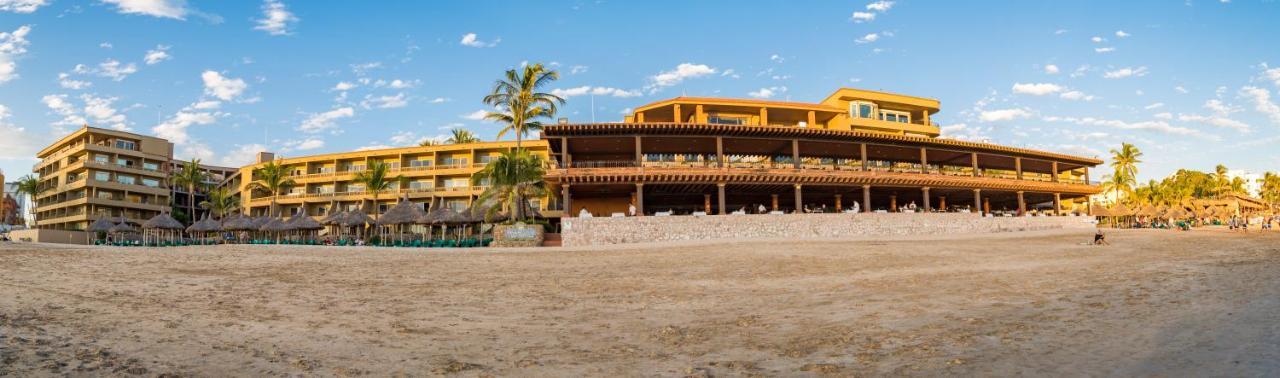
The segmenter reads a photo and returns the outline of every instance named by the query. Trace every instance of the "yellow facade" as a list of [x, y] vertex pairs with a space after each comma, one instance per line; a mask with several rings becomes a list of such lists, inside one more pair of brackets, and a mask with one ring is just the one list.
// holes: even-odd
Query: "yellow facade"
[[[421, 147], [413, 147], [371, 150], [277, 159], [269, 153], [261, 155], [256, 163], [242, 168], [230, 184], [241, 192], [241, 204], [245, 213], [257, 216], [267, 214], [272, 200], [270, 193], [252, 190], [253, 171], [270, 162], [288, 167], [295, 185], [276, 198], [277, 211], [284, 215], [300, 212], [316, 217], [323, 216], [335, 206], [341, 211], [374, 204], [373, 194], [354, 181], [356, 174], [366, 169], [371, 162], [380, 161], [390, 166], [389, 177], [400, 177], [392, 188], [378, 195], [379, 213], [392, 206], [402, 197], [406, 196], [415, 203], [426, 204], [434, 201], [458, 210], [469, 207], [487, 186], [471, 184], [472, 175], [481, 170], [491, 159], [516, 148], [515, 142], [503, 141]], [[541, 140], [523, 141], [523, 148], [544, 158], [548, 158], [548, 144]], [[536, 206], [546, 209], [545, 199], [536, 199]]]
[[42, 150], [36, 156], [41, 161], [32, 168], [39, 178], [41, 192], [35, 196], [37, 227], [42, 229], [83, 230], [91, 221], [100, 217], [125, 217], [131, 221], [140, 223], [169, 209], [171, 193], [167, 182], [173, 145], [162, 139], [113, 130], [94, 128], [85, 126]]
[[794, 127], [872, 132], [925, 137], [939, 137], [939, 127], [929, 118], [940, 110], [939, 100], [889, 93], [849, 88], [841, 88], [820, 102], [810, 103], [720, 98], [678, 97], [641, 106], [625, 118], [625, 123], [668, 122], [680, 123]]

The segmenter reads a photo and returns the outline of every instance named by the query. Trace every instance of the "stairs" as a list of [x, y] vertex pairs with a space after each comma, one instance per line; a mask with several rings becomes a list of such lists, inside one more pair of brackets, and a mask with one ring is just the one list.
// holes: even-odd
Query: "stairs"
[[562, 246], [562, 241], [560, 233], [544, 233], [544, 240], [542, 244], [543, 247], [557, 247]]

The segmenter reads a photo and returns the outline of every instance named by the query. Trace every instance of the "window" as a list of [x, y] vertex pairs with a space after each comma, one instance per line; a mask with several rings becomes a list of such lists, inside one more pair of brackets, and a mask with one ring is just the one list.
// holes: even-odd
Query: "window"
[[158, 180], [155, 179], [145, 178], [141, 180], [141, 181], [144, 186], [156, 188], [160, 185]]
[[412, 160], [414, 161], [410, 161], [410, 167], [430, 167], [433, 163], [429, 160]]
[[734, 117], [718, 114], [720, 113], [710, 113], [708, 116], [708, 123], [711, 124], [738, 125], [747, 125], [747, 119], [743, 117]]
[[874, 103], [859, 101], [851, 102], [850, 109], [850, 113], [853, 118], [864, 118], [873, 119], [877, 118], [877, 107]]
[[110, 181], [110, 173], [108, 172], [96, 171], [94, 173], [94, 179], [98, 181]]
[[125, 167], [132, 167], [134, 164], [134, 162], [126, 159], [121, 158], [117, 158], [116, 163], [117, 165]]
[[148, 162], [144, 162], [143, 164], [143, 168], [147, 170], [154, 171], [158, 171], [160, 166], [156, 163]]
[[136, 180], [136, 178], [132, 176], [123, 175], [119, 175], [118, 177], [117, 175], [117, 182], [122, 184], [131, 185], [135, 184]]
[[136, 150], [137, 146], [136, 142], [124, 140], [115, 140], [115, 147], [121, 149], [132, 150]]
[[109, 157], [105, 155], [94, 155], [93, 159], [96, 162], [105, 164], [109, 163]]
[[411, 181], [408, 186], [412, 189], [429, 189], [433, 187], [433, 183], [429, 182], [419, 181]]
[[906, 112], [887, 110], [881, 110], [881, 119], [887, 121], [891, 122], [910, 123], [910, 113]]
[[99, 191], [96, 193], [96, 197], [102, 199], [113, 199], [113, 196], [114, 197], [112, 192], [103, 191]]

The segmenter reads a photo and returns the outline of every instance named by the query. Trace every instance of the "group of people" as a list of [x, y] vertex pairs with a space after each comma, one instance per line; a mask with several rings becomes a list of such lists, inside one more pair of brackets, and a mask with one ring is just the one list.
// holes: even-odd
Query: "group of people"
[[[1229, 230], [1236, 231], [1234, 230], [1239, 230], [1243, 232], [1247, 232], [1251, 223], [1250, 219], [1248, 217], [1240, 216], [1232, 216], [1227, 223]], [[1259, 223], [1261, 230], [1273, 230], [1273, 223], [1280, 222], [1280, 217], [1272, 216], [1262, 217]]]

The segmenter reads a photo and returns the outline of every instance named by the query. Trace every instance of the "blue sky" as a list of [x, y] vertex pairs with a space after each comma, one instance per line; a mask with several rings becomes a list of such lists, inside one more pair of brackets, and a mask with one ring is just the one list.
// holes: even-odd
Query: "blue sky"
[[678, 95], [765, 98], [815, 102], [842, 85], [941, 99], [944, 136], [1101, 157], [1122, 142], [1134, 143], [1147, 153], [1140, 178], [1160, 178], [1179, 168], [1210, 169], [1217, 163], [1257, 172], [1280, 169], [1280, 27], [1274, 27], [1280, 8], [1276, 1], [1060, 2], [927, 2], [923, 1], [755, 2], [713, 1], [685, 2], [596, 1], [479, 3], [342, 1], [0, 0], [0, 167], [12, 178], [29, 172], [36, 149], [83, 123], [169, 137], [179, 158], [200, 157], [209, 163], [238, 166], [263, 149], [291, 156], [410, 144], [463, 126], [490, 140], [499, 127], [470, 116], [486, 108], [479, 101], [502, 71], [529, 61], [550, 64], [563, 75], [553, 88], [571, 96], [560, 115], [582, 123], [592, 120], [591, 92], [597, 121], [619, 121], [627, 108]]

